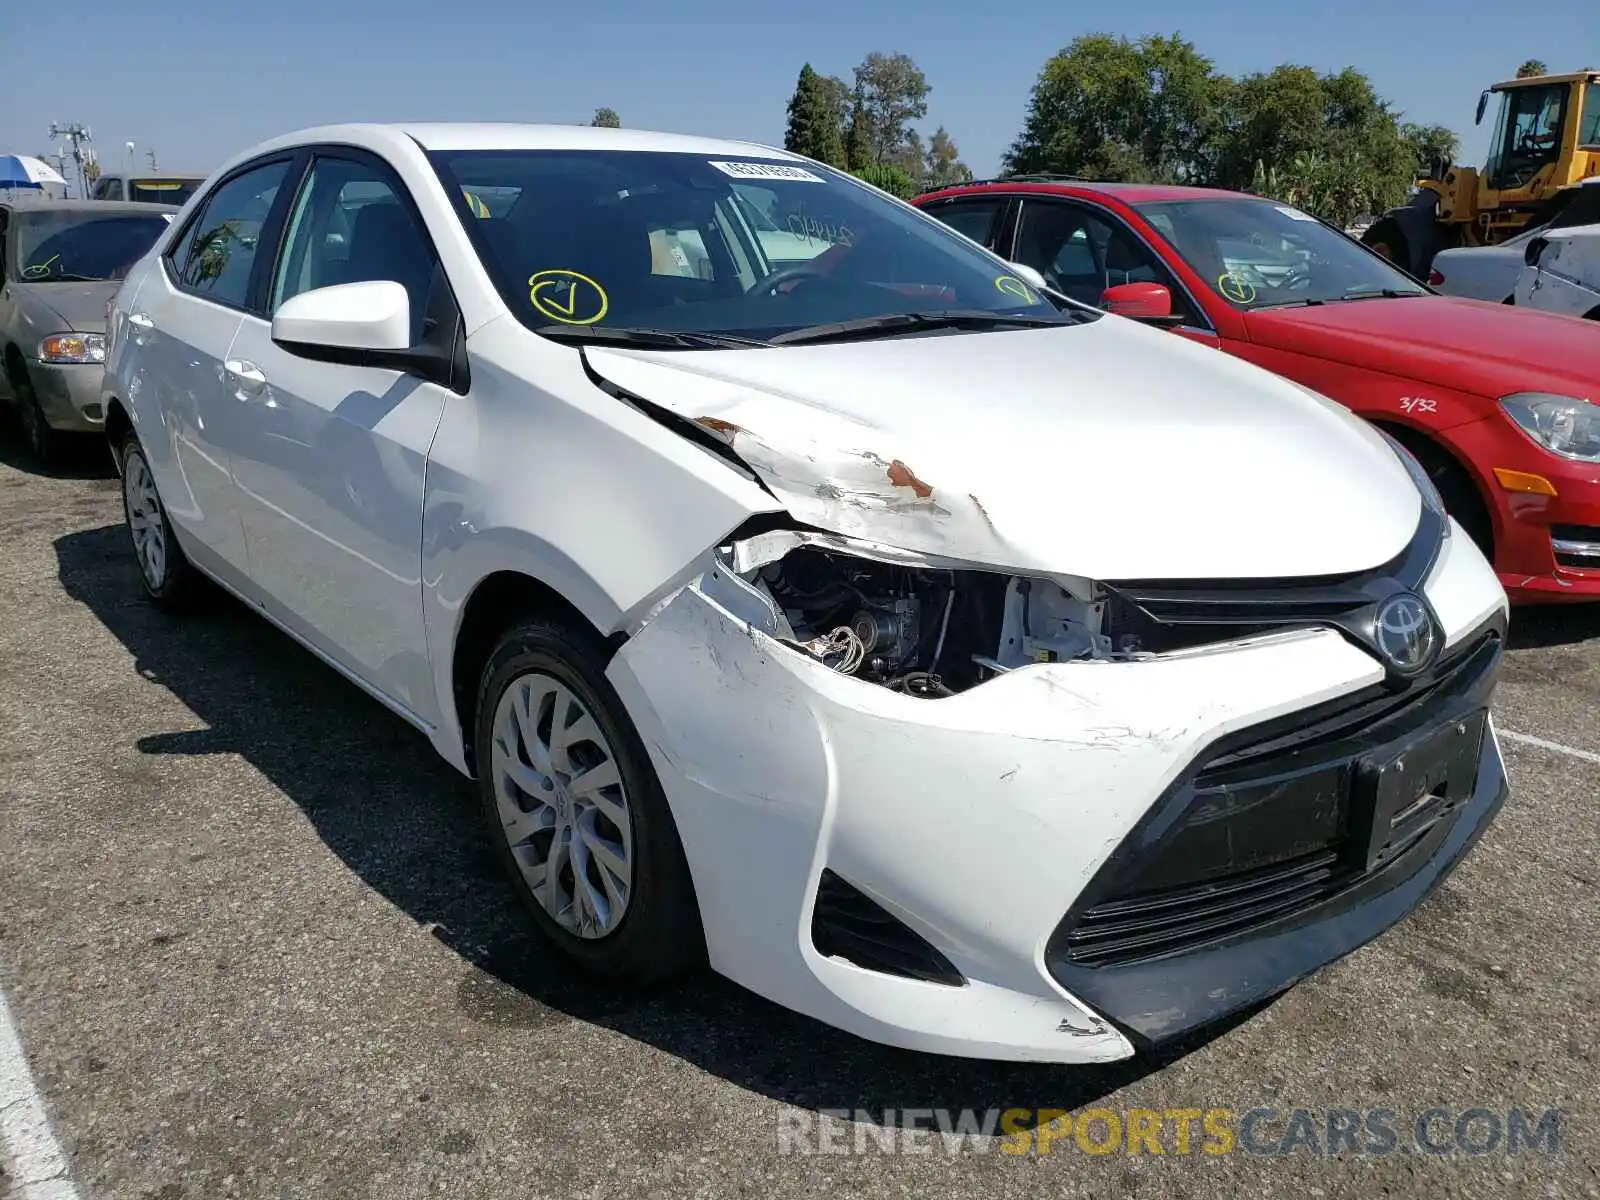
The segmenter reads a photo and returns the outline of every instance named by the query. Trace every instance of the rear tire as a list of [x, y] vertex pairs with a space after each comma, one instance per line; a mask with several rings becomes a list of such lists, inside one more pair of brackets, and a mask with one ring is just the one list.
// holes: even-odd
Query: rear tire
[[184, 554], [160, 498], [146, 456], [136, 436], [130, 431], [124, 438], [120, 449], [122, 493], [125, 518], [145, 594], [162, 610], [172, 613], [186, 612], [193, 607], [204, 584]]
[[672, 814], [641, 739], [605, 674], [605, 645], [592, 630], [546, 617], [533, 617], [507, 632], [489, 658], [478, 691], [474, 744], [482, 812], [499, 859], [545, 940], [586, 971], [610, 981], [636, 985], [656, 985], [705, 961], [705, 946], [692, 881]]

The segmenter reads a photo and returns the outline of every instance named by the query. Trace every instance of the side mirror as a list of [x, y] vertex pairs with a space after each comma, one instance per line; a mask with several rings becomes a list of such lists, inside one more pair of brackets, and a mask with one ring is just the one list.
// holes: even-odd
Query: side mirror
[[1159, 322], [1176, 320], [1170, 291], [1165, 285], [1149, 282], [1135, 282], [1113, 286], [1104, 290], [1101, 296], [1101, 306], [1109, 312], [1134, 319]]
[[458, 312], [450, 319], [434, 314], [421, 344], [412, 345], [410, 303], [406, 289], [395, 281], [371, 281], [330, 286], [302, 293], [282, 303], [272, 318], [271, 339], [287, 352], [313, 361], [391, 370], [408, 374], [464, 394], [468, 385], [468, 370]]
[[365, 352], [383, 354], [410, 350], [410, 301], [404, 287], [397, 282], [375, 281], [335, 285], [300, 293], [283, 302], [271, 321], [271, 339], [294, 354], [305, 350]]
[[1485, 90], [1480, 95], [1475, 114], [1475, 125], [1480, 124], [1486, 111], [1490, 95], [1489, 91]]
[[1047, 289], [1049, 285], [1042, 274], [1034, 268], [1025, 264], [1016, 262], [1007, 263], [1018, 277], [1031, 286], [1042, 291]]

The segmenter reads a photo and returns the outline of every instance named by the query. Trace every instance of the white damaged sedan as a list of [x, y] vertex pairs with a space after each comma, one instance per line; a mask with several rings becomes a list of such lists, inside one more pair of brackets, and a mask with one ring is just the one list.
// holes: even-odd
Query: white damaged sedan
[[[543, 933], [580, 965], [622, 982], [654, 982], [701, 962], [779, 1003], [881, 1042], [952, 1055], [1060, 1062], [1114, 1061], [1164, 1043], [1277, 992], [1401, 920], [1460, 861], [1503, 803], [1507, 784], [1489, 711], [1508, 615], [1496, 577], [1407, 455], [1336, 404], [1209, 347], [1040, 293], [1032, 277], [900, 202], [817, 163], [753, 144], [583, 127], [417, 125], [318, 128], [254, 147], [211, 177], [115, 298], [103, 395], [143, 589], [162, 607], [182, 609], [205, 577], [235, 594], [416, 727], [480, 789], [487, 826]], [[773, 261], [773, 228], [807, 250]]]

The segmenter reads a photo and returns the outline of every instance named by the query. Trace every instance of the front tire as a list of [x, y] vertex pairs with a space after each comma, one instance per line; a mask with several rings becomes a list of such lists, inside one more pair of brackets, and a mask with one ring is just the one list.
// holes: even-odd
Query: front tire
[[604, 645], [592, 631], [572, 623], [534, 617], [507, 633], [490, 657], [479, 685], [475, 734], [476, 761], [482, 811], [499, 859], [542, 934], [562, 953], [589, 972], [612, 981], [646, 985], [664, 981], [704, 961], [704, 942], [690, 874], [671, 812], [638, 733], [605, 676]]
[[145, 594], [160, 608], [169, 612], [180, 612], [191, 608], [201, 584], [197, 573], [184, 554], [159, 496], [148, 461], [136, 436], [129, 432], [120, 448], [123, 505], [125, 517]]
[[1376, 253], [1407, 273], [1413, 273], [1412, 256], [1408, 240], [1398, 222], [1392, 218], [1386, 217], [1379, 220], [1363, 237], [1363, 242]]
[[49, 424], [25, 368], [19, 361], [7, 361], [7, 372], [16, 407], [16, 413], [31, 459], [42, 469], [49, 470], [61, 462], [64, 437]]

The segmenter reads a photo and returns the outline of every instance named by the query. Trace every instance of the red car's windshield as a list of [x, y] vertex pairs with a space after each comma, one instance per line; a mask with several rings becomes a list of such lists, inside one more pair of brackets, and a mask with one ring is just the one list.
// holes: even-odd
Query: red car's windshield
[[1345, 235], [1293, 207], [1264, 199], [1207, 199], [1140, 203], [1133, 206], [1217, 294], [1237, 308], [1249, 309], [1296, 304], [1313, 304], [1375, 296], [1427, 294], [1419, 284]]

